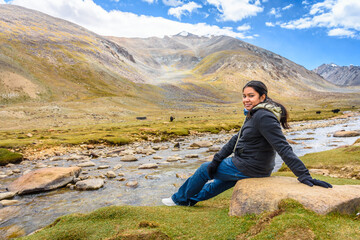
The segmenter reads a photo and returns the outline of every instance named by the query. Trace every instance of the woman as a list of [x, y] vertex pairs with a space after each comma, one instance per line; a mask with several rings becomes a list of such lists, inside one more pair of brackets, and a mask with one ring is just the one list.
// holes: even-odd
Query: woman
[[[326, 188], [333, 187], [329, 183], [314, 179], [310, 175], [308, 170], [302, 162], [294, 153], [282, 132], [280, 125], [284, 128], [289, 128], [287, 121], [288, 115], [285, 107], [269, 98], [267, 88], [261, 81], [249, 81], [243, 88], [243, 94], [244, 114], [247, 116], [239, 133], [232, 137], [229, 142], [225, 144], [219, 152], [215, 154], [212, 161], [202, 164], [193, 175], [185, 181], [185, 182], [171, 198], [162, 199], [163, 203], [168, 206], [182, 205], [183, 206], [194, 206], [197, 202], [207, 200], [234, 186], [238, 180], [257, 177], [269, 177], [275, 165], [275, 151], [278, 153], [286, 164], [297, 177], [300, 182], [309, 186], [318, 185]], [[233, 157], [227, 157], [233, 153]], [[207, 182], [212, 179], [213, 181]]]

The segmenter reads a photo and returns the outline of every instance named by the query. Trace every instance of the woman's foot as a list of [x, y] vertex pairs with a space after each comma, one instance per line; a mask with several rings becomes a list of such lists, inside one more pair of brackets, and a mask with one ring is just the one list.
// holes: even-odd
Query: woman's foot
[[162, 199], [162, 203], [167, 206], [176, 206], [176, 203], [172, 200], [171, 196], [170, 198], [166, 198]]

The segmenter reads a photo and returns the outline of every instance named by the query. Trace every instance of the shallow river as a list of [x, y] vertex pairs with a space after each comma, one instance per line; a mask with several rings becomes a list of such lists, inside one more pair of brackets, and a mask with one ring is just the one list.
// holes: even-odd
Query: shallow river
[[[93, 191], [78, 191], [65, 188], [49, 192], [19, 196], [13, 198], [20, 201], [21, 210], [20, 214], [0, 225], [2, 227], [15, 224], [25, 229], [27, 234], [32, 232], [51, 223], [58, 217], [63, 215], [77, 212], [86, 213], [105, 206], [116, 205], [125, 205], [152, 206], [161, 204], [161, 198], [168, 197], [186, 180], [176, 177], [176, 174], [190, 175], [203, 162], [206, 157], [215, 153], [207, 152], [207, 148], [193, 149], [187, 149], [193, 141], [208, 140], [215, 142], [214, 146], [222, 146], [233, 134], [206, 134], [202, 136], [194, 136], [178, 139], [180, 143], [180, 151], [172, 151], [175, 141], [162, 143], [146, 143], [150, 145], [166, 145], [170, 147], [166, 150], [159, 150], [153, 155], [145, 156], [137, 153], [139, 161], [133, 162], [120, 162], [119, 157], [90, 159], [98, 165], [110, 165], [110, 169], [99, 170], [95, 167], [83, 168], [86, 173], [94, 176], [106, 173], [119, 163], [123, 165], [116, 173], [124, 173], [126, 181], [118, 181], [119, 177], [112, 179], [107, 179], [103, 188]], [[298, 130], [286, 133], [286, 137], [300, 143], [291, 145], [298, 156], [302, 156], [307, 153], [323, 151], [347, 144], [352, 144], [359, 137], [335, 138], [331, 135], [338, 130], [360, 130], [360, 117], [352, 117], [335, 125], [324, 127], [318, 127], [323, 123], [327, 124], [334, 120], [315, 121], [308, 123], [298, 123], [293, 125], [294, 128], [309, 124], [314, 125], [315, 129]], [[68, 166], [75, 166], [78, 162], [65, 160], [59, 161], [53, 161], [49, 159], [41, 161], [47, 165]], [[138, 166], [144, 163], [158, 163], [160, 168], [139, 170]], [[177, 155], [187, 161], [164, 163], [167, 157]], [[0, 184], [5, 186], [19, 176], [0, 179]], [[135, 188], [125, 186], [126, 182], [133, 180], [138, 181], [139, 185]], [[28, 169], [32, 169], [35, 165], [16, 165], [22, 172]], [[277, 155], [275, 171], [281, 166], [282, 161]], [[198, 154], [199, 158], [185, 158], [189, 154]], [[154, 155], [163, 157], [163, 160], [153, 160]], [[1, 167], [0, 171], [5, 171], [7, 167]]]

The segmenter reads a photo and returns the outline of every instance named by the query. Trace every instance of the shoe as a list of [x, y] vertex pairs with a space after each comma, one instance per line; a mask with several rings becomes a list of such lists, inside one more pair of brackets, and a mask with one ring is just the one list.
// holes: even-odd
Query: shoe
[[162, 199], [162, 203], [167, 206], [176, 206], [176, 203], [172, 200], [171, 196], [170, 198], [166, 198]]

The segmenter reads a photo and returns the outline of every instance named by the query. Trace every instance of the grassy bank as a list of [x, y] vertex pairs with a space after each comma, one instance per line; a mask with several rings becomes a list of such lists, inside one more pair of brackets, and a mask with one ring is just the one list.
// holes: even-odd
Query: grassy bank
[[[228, 131], [232, 129], [238, 130], [243, 122], [244, 116], [239, 113], [233, 112], [228, 109], [223, 113], [219, 113], [197, 114], [175, 113], [175, 119], [172, 123], [166, 118], [157, 118], [151, 117], [146, 120], [135, 120], [135, 117], [126, 119], [117, 123], [87, 124], [50, 128], [40, 128], [0, 131], [0, 147], [7, 148], [40, 147], [64, 145], [76, 145], [84, 143], [103, 143], [111, 145], [120, 145], [130, 143], [135, 141], [150, 140], [154, 142], [164, 141], [179, 136], [184, 136], [198, 132], [206, 132], [217, 133], [223, 130]], [[332, 113], [330, 109], [323, 110], [321, 115], [315, 113], [315, 110], [292, 110], [290, 121], [298, 121], [320, 119], [326, 119], [340, 115]]]
[[[141, 239], [285, 239], [358, 239], [360, 232], [360, 219], [355, 215], [344, 215], [333, 213], [323, 216], [303, 208], [301, 204], [293, 200], [286, 200], [280, 203], [279, 210], [272, 212], [265, 212], [259, 215], [247, 215], [243, 217], [230, 217], [228, 213], [232, 190], [231, 189], [210, 200], [202, 202], [193, 207], [177, 207], [155, 206], [151, 207], [117, 206], [105, 207], [88, 214], [72, 214], [58, 218], [55, 222], [36, 233], [21, 239], [52, 239]], [[302, 159], [308, 166], [331, 166], [333, 159], [339, 167], [346, 165], [350, 162], [337, 162], [345, 154], [337, 149], [329, 151], [305, 155]], [[360, 185], [360, 180], [354, 179], [337, 178], [313, 174], [313, 177], [326, 181], [332, 184], [342, 185], [347, 184]], [[358, 159], [351, 162], [355, 165], [359, 165], [360, 153], [355, 145], [347, 148], [348, 152], [347, 159]], [[283, 171], [273, 174], [280, 176], [295, 176], [284, 167]], [[317, 159], [313, 164], [307, 159]]]

